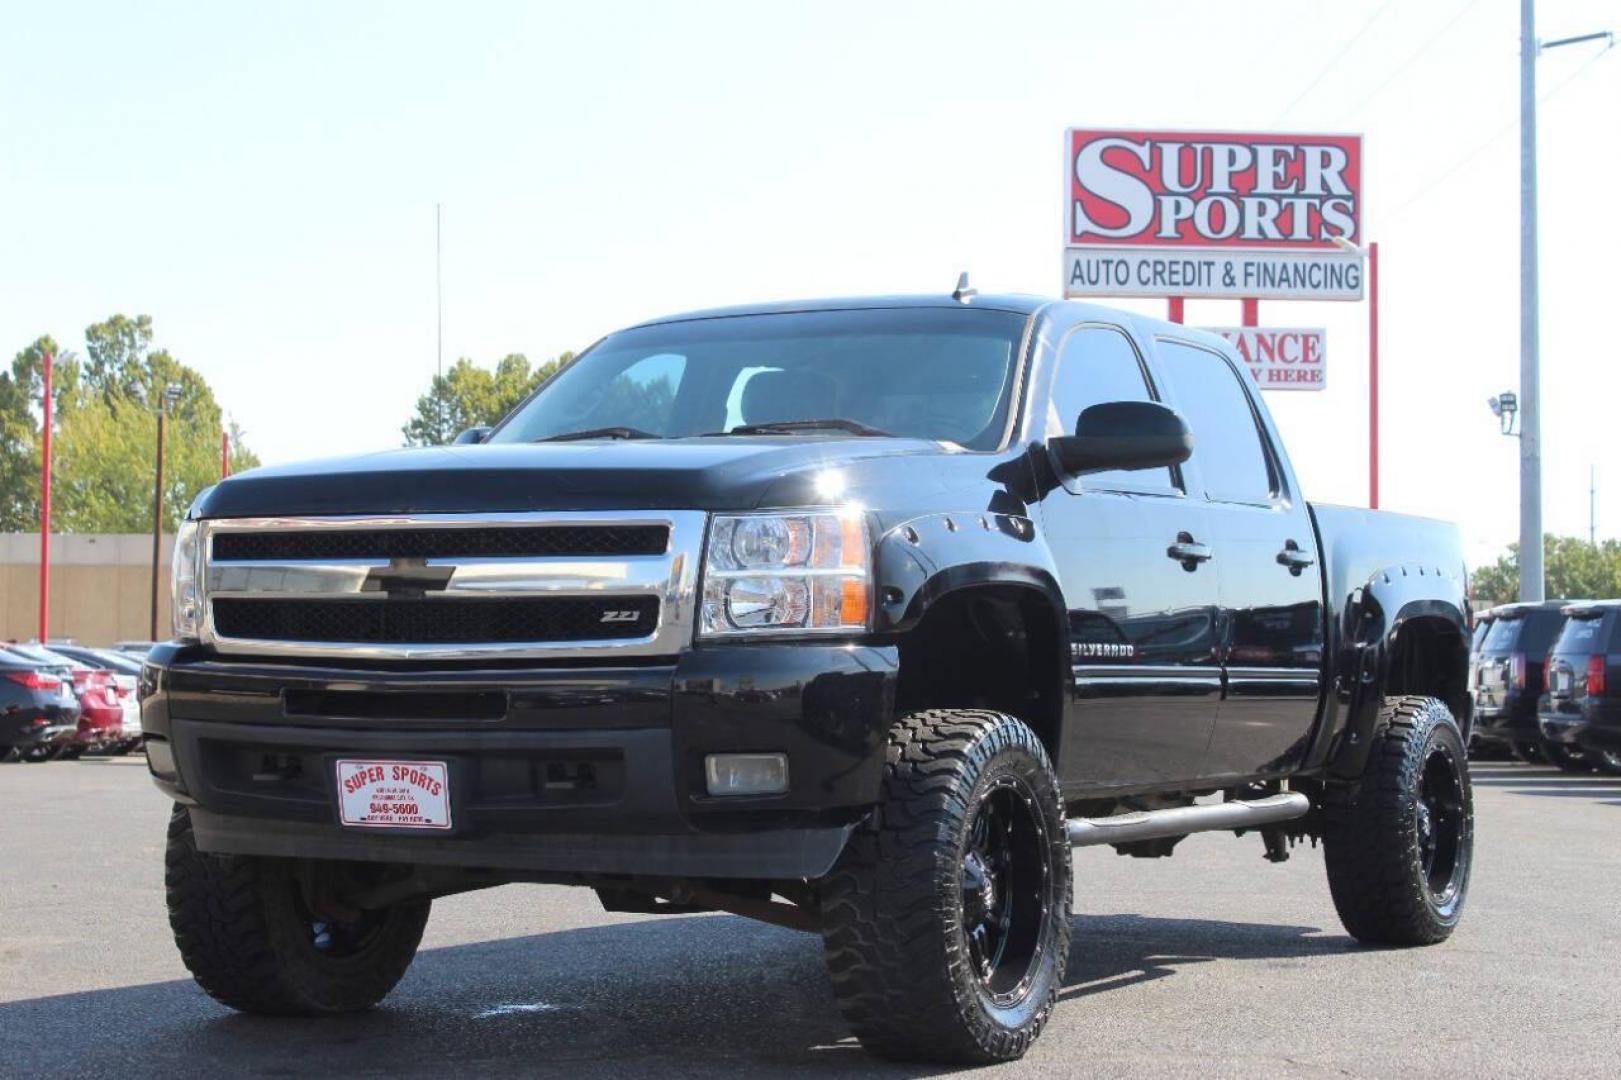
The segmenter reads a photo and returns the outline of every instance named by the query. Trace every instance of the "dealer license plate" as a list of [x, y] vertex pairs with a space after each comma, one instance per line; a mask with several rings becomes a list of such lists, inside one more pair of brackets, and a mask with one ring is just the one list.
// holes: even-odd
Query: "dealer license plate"
[[447, 763], [431, 761], [371, 760], [343, 759], [336, 762], [341, 824], [345, 826], [402, 829], [449, 830], [452, 825]]

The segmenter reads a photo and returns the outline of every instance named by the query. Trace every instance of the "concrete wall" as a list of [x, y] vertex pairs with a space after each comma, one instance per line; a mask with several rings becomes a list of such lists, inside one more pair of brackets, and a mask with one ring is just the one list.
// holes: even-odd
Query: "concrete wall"
[[[48, 634], [53, 638], [72, 638], [89, 645], [109, 645], [118, 640], [147, 640], [150, 628], [151, 534], [70, 535], [51, 536], [51, 587]], [[39, 566], [39, 537], [37, 533], [0, 533], [0, 640], [32, 640], [38, 635]], [[160, 563], [159, 638], [169, 635], [169, 576], [172, 536], [163, 536]]]

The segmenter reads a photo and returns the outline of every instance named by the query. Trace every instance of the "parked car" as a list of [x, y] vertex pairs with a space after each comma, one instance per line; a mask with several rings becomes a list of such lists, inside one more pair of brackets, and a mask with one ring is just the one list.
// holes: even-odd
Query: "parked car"
[[91, 667], [106, 669], [111, 675], [123, 713], [123, 739], [109, 748], [113, 753], [124, 754], [138, 747], [141, 740], [141, 728], [138, 687], [141, 662], [129, 654], [110, 649], [100, 649], [69, 642], [53, 642], [48, 646], [51, 651]]
[[[1494, 619], [1495, 607], [1475, 613], [1471, 638], [1471, 651], [1468, 673], [1468, 693], [1471, 701], [1475, 700], [1478, 683], [1481, 647]], [[1508, 743], [1496, 740], [1482, 739], [1478, 730], [1472, 728], [1469, 741], [1469, 752], [1471, 759], [1502, 760], [1514, 756]]]
[[1489, 627], [1474, 658], [1475, 686], [1475, 737], [1482, 742], [1507, 746], [1522, 760], [1531, 761], [1543, 756], [1564, 767], [1577, 767], [1585, 756], [1581, 750], [1545, 744], [1538, 729], [1537, 714], [1538, 701], [1544, 689], [1544, 668], [1548, 652], [1565, 620], [1562, 610], [1569, 601], [1553, 601], [1537, 603], [1512, 603], [1493, 608]]
[[174, 541], [176, 639], [151, 651], [142, 678], [149, 769], [173, 804], [166, 859], [167, 904], [179, 954], [207, 993], [245, 1012], [318, 1015], [365, 1009], [384, 997], [412, 962], [435, 896], [519, 880], [593, 886], [608, 910], [665, 913], [723, 910], [821, 935], [834, 995], [859, 1041], [883, 1056], [970, 1064], [1020, 1057], [1056, 1008], [1071, 947], [1072, 846], [1108, 845], [1137, 858], [1169, 857], [1189, 833], [1244, 830], [1277, 863], [1296, 841], [1323, 841], [1330, 895], [1349, 934], [1379, 945], [1437, 944], [1459, 925], [1472, 867], [1466, 575], [1458, 530], [1437, 520], [1308, 503], [1248, 367], [1219, 336], [1094, 305], [958, 294], [797, 303], [670, 317], [610, 335], [543, 386], [498, 427], [445, 447], [257, 469], [231, 476], [198, 497]]
[[50, 671], [36, 659], [0, 647], [0, 761], [14, 752], [25, 762], [43, 762], [71, 743], [76, 734], [80, 707], [72, 690], [70, 674]]
[[11, 651], [37, 660], [48, 670], [68, 678], [81, 707], [75, 737], [58, 750], [57, 756], [68, 759], [78, 758], [88, 751], [108, 751], [125, 752], [139, 740], [138, 709], [133, 732], [126, 729], [126, 710], [111, 672], [103, 666], [91, 666], [34, 643], [9, 645]]
[[1580, 755], [1572, 760], [1589, 764], [1608, 774], [1621, 776], [1621, 599], [1567, 606], [1565, 622], [1549, 656], [1547, 688], [1539, 704], [1540, 733], [1550, 745], [1576, 751]]

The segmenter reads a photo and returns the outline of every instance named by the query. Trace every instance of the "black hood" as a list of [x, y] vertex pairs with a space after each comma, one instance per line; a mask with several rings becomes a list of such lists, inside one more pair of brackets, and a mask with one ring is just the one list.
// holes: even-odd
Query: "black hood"
[[878, 438], [733, 437], [723, 438], [442, 447], [402, 450], [254, 469], [223, 481], [200, 497], [195, 513], [204, 518], [320, 515], [521, 512], [543, 510], [648, 509], [750, 509], [763, 506], [835, 501], [839, 491], [816, 491], [816, 478], [827, 469], [843, 467], [840, 482], [859, 489], [865, 462], [928, 455], [962, 457], [925, 440]]

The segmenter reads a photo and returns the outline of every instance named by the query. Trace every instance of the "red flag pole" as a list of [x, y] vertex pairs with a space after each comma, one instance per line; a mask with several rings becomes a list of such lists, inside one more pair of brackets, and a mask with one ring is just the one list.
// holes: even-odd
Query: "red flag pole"
[[1379, 509], [1379, 309], [1378, 243], [1368, 243], [1369, 331], [1369, 446], [1370, 462], [1369, 485], [1369, 504], [1371, 509]]
[[50, 576], [49, 552], [51, 512], [52, 430], [53, 422], [53, 353], [46, 351], [43, 357], [43, 398], [42, 459], [40, 511], [40, 578], [38, 624], [38, 638], [41, 643], [48, 641], [49, 584]]
[[1179, 324], [1185, 323], [1185, 315], [1184, 298], [1178, 296], [1168, 297], [1168, 321]]
[[230, 465], [230, 435], [228, 431], [222, 431], [221, 446], [220, 473], [222, 479], [228, 478], [231, 474]]

